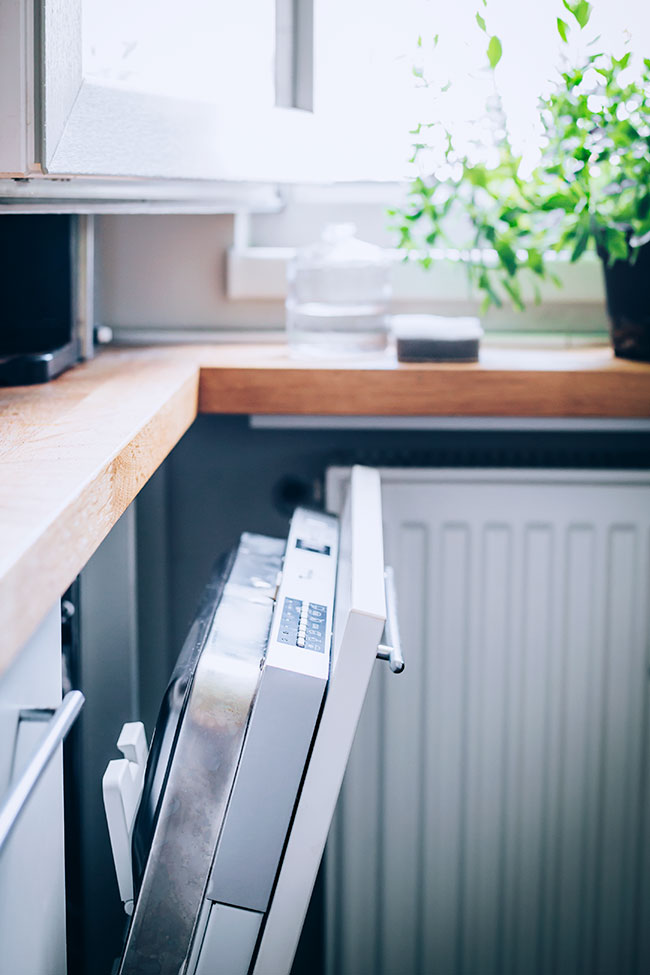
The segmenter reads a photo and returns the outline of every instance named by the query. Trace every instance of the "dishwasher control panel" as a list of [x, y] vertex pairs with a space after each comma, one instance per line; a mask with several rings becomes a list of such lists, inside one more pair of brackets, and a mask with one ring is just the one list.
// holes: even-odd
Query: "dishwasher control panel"
[[289, 597], [285, 597], [283, 606], [278, 637], [278, 642], [288, 645], [295, 646], [322, 653], [325, 649], [327, 614], [327, 606], [311, 602], [307, 602]]
[[[293, 516], [283, 563], [282, 576], [277, 595], [267, 662], [282, 666], [282, 659], [296, 667], [296, 653], [300, 654], [308, 671], [321, 670], [329, 666], [329, 659], [338, 556], [338, 519], [330, 515], [298, 508]], [[321, 663], [305, 659], [319, 654]]]

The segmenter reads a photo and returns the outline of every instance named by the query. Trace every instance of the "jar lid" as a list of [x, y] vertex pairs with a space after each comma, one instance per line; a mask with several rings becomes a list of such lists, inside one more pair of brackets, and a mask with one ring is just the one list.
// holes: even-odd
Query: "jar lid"
[[318, 241], [307, 247], [298, 249], [296, 259], [300, 265], [316, 266], [341, 265], [388, 265], [391, 255], [382, 247], [362, 240], [355, 236], [357, 227], [352, 222], [329, 224], [325, 226]]

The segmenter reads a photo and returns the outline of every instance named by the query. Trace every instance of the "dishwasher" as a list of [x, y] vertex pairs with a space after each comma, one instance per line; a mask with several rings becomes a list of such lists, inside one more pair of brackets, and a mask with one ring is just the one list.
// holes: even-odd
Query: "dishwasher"
[[141, 723], [125, 724], [117, 744], [124, 757], [110, 762], [103, 778], [103, 793], [120, 894], [131, 919], [118, 967], [119, 975], [289, 975], [375, 659], [385, 659], [396, 674], [403, 670], [392, 571], [384, 565], [380, 476], [374, 468], [354, 467], [341, 517], [299, 508], [293, 513], [287, 541], [244, 533], [234, 553], [212, 574], [170, 680], [148, 752]]

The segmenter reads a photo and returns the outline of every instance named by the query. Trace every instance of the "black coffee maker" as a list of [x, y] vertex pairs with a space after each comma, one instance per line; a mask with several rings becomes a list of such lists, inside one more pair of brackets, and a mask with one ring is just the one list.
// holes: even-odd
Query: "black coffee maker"
[[74, 279], [77, 250], [77, 216], [65, 214], [2, 214], [0, 218], [0, 385], [19, 385], [47, 382], [80, 359], [80, 340], [75, 334]]

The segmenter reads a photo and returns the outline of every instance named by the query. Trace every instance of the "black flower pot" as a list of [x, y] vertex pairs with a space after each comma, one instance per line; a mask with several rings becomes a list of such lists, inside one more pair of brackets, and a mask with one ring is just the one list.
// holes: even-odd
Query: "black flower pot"
[[607, 307], [610, 324], [611, 339], [615, 355], [622, 358], [646, 361], [650, 361], [650, 242], [639, 248], [635, 263], [618, 260], [608, 266], [607, 255], [600, 246], [597, 251], [603, 262]]

